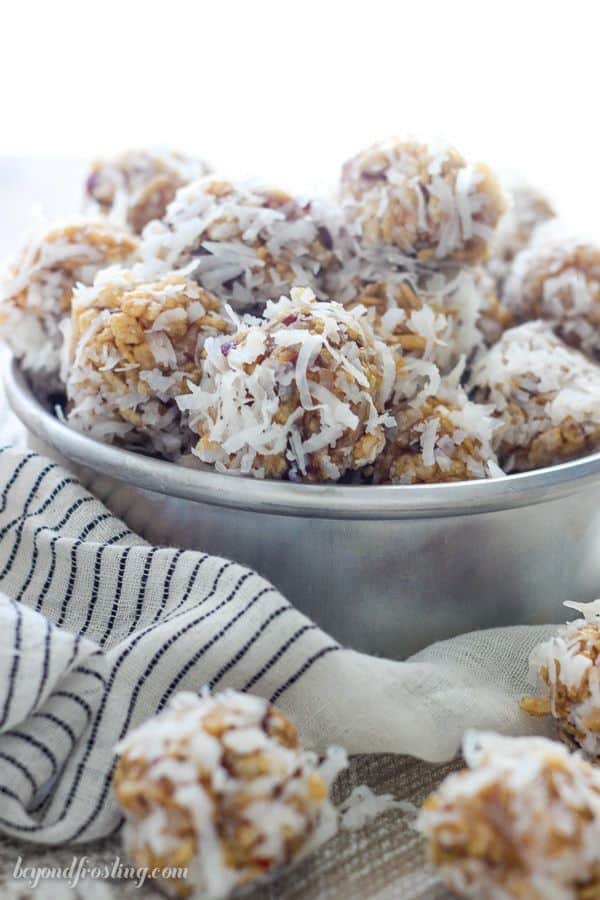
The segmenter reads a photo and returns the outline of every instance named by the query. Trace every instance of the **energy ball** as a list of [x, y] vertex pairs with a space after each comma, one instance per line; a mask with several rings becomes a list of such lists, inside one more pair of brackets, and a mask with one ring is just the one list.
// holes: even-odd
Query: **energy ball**
[[237, 332], [228, 339], [207, 339], [203, 381], [179, 400], [181, 408], [190, 413], [190, 424], [200, 437], [193, 452], [205, 463], [214, 463], [219, 471], [304, 481], [336, 481], [347, 471], [357, 470], [373, 462], [384, 446], [385, 405], [391, 393], [395, 377], [395, 364], [390, 350], [375, 337], [365, 318], [333, 302], [318, 302], [310, 289], [293, 289], [291, 298], [268, 303], [262, 320], [241, 321]]
[[373, 483], [420, 484], [463, 481], [503, 475], [492, 447], [493, 431], [497, 424], [490, 414], [491, 408], [470, 402], [462, 390], [456, 389], [441, 396], [431, 396], [403, 404], [395, 413], [395, 425], [388, 430], [385, 449], [373, 466]]
[[69, 404], [68, 421], [75, 428], [103, 441], [141, 447], [168, 457], [175, 457], [191, 443], [192, 436], [174, 399], [189, 389], [188, 384], [200, 382], [202, 349], [207, 337], [228, 334], [233, 325], [220, 301], [182, 273], [173, 273], [153, 283], [138, 283], [130, 272], [111, 270], [99, 275], [93, 287], [78, 287], [74, 294], [70, 341], [71, 357], [66, 380]]
[[153, 222], [145, 231], [143, 249], [145, 264], [148, 268], [164, 266], [173, 270], [194, 261], [196, 265], [194, 276], [202, 285], [230, 303], [236, 310], [247, 311], [289, 292], [293, 285], [317, 287], [320, 270], [331, 257], [331, 236], [328, 230], [311, 216], [310, 207], [282, 191], [253, 184], [236, 184], [208, 176], [181, 189], [167, 211], [163, 223]]
[[567, 744], [582, 749], [588, 757], [598, 762], [600, 758], [600, 600], [588, 604], [564, 603], [584, 616], [561, 628], [556, 636], [536, 647], [529, 658], [532, 671], [536, 673], [545, 694], [541, 697], [527, 697], [521, 703], [522, 709], [530, 715], [539, 716], [552, 715], [559, 723], [560, 734]]
[[504, 282], [509, 272], [511, 264], [517, 254], [529, 244], [538, 226], [555, 218], [556, 212], [547, 197], [539, 190], [526, 182], [513, 180], [506, 185], [507, 195], [510, 201], [509, 206], [499, 223], [492, 244], [488, 268], [496, 283], [498, 291], [502, 294]]
[[600, 368], [556, 337], [548, 323], [537, 321], [507, 330], [500, 341], [474, 362], [470, 382], [477, 402], [492, 403], [501, 422], [493, 442], [502, 466], [506, 472], [522, 471], [557, 464], [600, 448]]
[[417, 826], [428, 842], [428, 858], [440, 871], [446, 885], [460, 897], [531, 900], [591, 900], [600, 894], [600, 865], [598, 857], [600, 842], [600, 772], [579, 756], [570, 754], [561, 744], [542, 738], [510, 738], [470, 732], [464, 739], [463, 753], [468, 769], [449, 775], [424, 804]]
[[27, 371], [56, 376], [60, 367], [60, 351], [63, 341], [60, 324], [70, 316], [71, 297], [76, 283], [90, 285], [99, 270], [111, 264], [132, 262], [138, 249], [138, 240], [124, 230], [105, 221], [82, 221], [52, 228], [31, 238], [5, 273], [0, 289], [0, 334]]
[[337, 829], [337, 817], [328, 797], [331, 783], [347, 762], [344, 751], [332, 747], [321, 765], [316, 754], [303, 750], [293, 722], [263, 699], [229, 690], [213, 697], [182, 693], [175, 697], [165, 711], [131, 732], [115, 749], [119, 757], [114, 774], [114, 791], [126, 817], [124, 841], [129, 856], [137, 866], [152, 868], [187, 867], [188, 877], [164, 884], [181, 894], [195, 890], [194, 897], [213, 898], [228, 896], [235, 888], [253, 882], [330, 837]]
[[374, 145], [348, 161], [342, 169], [340, 196], [348, 221], [365, 246], [375, 248], [386, 244], [395, 248], [408, 258], [425, 264], [440, 263], [475, 263], [486, 258], [495, 228], [505, 209], [505, 200], [499, 184], [489, 169], [483, 164], [471, 165], [452, 147], [436, 148], [410, 140], [391, 139]]
[[85, 185], [87, 206], [103, 214], [111, 216], [129, 227], [139, 235], [149, 221], [163, 218], [167, 207], [180, 187], [209, 173], [211, 168], [203, 161], [176, 152], [152, 150], [131, 150], [122, 153], [111, 159], [102, 159], [94, 161]]
[[468, 356], [483, 340], [477, 325], [482, 298], [472, 274], [465, 269], [449, 280], [435, 275], [418, 281], [406, 273], [391, 274], [384, 280], [364, 285], [356, 300], [346, 305], [350, 310], [363, 305], [367, 310], [367, 318], [377, 336], [393, 349], [399, 349], [403, 356], [413, 356], [434, 362], [444, 374], [454, 367], [462, 356]]
[[517, 321], [525, 321], [539, 318], [551, 321], [559, 334], [564, 340], [594, 358], [600, 358], [600, 246], [586, 240], [563, 235], [557, 225], [550, 223], [537, 230], [532, 243], [517, 255], [505, 284], [504, 301], [513, 312]]

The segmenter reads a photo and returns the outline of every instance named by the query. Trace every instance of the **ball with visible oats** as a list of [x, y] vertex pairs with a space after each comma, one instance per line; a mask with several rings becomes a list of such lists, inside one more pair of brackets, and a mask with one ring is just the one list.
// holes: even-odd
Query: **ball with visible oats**
[[149, 450], [168, 457], [175, 457], [188, 447], [193, 437], [182, 418], [174, 398], [188, 390], [188, 383], [199, 383], [203, 344], [208, 337], [227, 334], [233, 325], [220, 301], [181, 272], [172, 273], [155, 282], [138, 282], [130, 272], [110, 270], [100, 274], [92, 287], [79, 287], [74, 292], [70, 343], [70, 361], [67, 374], [68, 420], [71, 426], [100, 440]]
[[267, 304], [263, 319], [242, 320], [236, 333], [225, 339], [209, 339], [205, 344], [206, 358], [202, 382], [179, 400], [199, 438], [194, 452], [202, 461], [215, 464], [218, 470], [275, 478], [309, 481], [336, 481], [345, 473], [371, 464], [384, 446], [385, 405], [393, 386], [396, 368], [390, 351], [382, 342], [377, 341], [364, 316], [349, 311], [337, 303], [317, 301], [310, 289], [293, 289], [291, 297]]
[[559, 335], [568, 343], [580, 349], [593, 358], [600, 358], [600, 246], [589, 240], [576, 238], [565, 232], [561, 224], [550, 222], [537, 230], [531, 243], [515, 257], [511, 270], [505, 282], [504, 301], [514, 314], [516, 321], [525, 321], [539, 318], [551, 321]]
[[501, 423], [495, 434], [494, 443], [501, 465], [508, 472], [521, 471], [557, 464], [594, 451], [600, 447], [600, 367], [556, 337], [548, 323], [537, 321], [506, 330], [500, 341], [475, 361], [471, 375], [471, 387], [478, 402], [492, 404]]
[[192, 261], [196, 264], [194, 275], [202, 285], [230, 303], [237, 311], [249, 310], [289, 292], [292, 286], [310, 286], [317, 289], [319, 273], [331, 256], [331, 236], [326, 228], [311, 216], [310, 204], [302, 202], [282, 191], [252, 183], [235, 184], [208, 176], [182, 188], [169, 208], [162, 223], [154, 222], [145, 230], [143, 249], [146, 271], [177, 268]]
[[425, 279], [416, 279], [408, 273], [389, 273], [384, 280], [365, 284], [352, 302], [346, 304], [350, 310], [363, 305], [367, 311], [367, 318], [377, 336], [393, 349], [398, 349], [403, 357], [414, 357], [434, 362], [445, 375], [464, 356], [469, 356], [474, 349], [482, 343], [482, 336], [477, 324], [481, 306], [481, 293], [470, 270], [461, 270], [451, 280], [435, 274]]
[[447, 886], [461, 897], [497, 900], [590, 900], [600, 895], [600, 772], [579, 756], [570, 754], [561, 744], [542, 738], [510, 738], [471, 732], [464, 738], [463, 753], [468, 769], [448, 776], [424, 805], [416, 826], [427, 839], [429, 860], [438, 868]]
[[109, 159], [99, 159], [93, 163], [85, 185], [86, 205], [88, 209], [110, 216], [128, 226], [139, 235], [148, 222], [163, 217], [167, 207], [180, 187], [209, 173], [211, 168], [203, 161], [177, 152], [164, 150], [129, 150]]
[[366, 248], [393, 247], [410, 261], [426, 264], [459, 263], [475, 263], [486, 258], [494, 230], [505, 209], [504, 196], [499, 184], [487, 166], [480, 164], [471, 165], [452, 147], [436, 147], [410, 140], [391, 139], [371, 146], [351, 159], [343, 166], [340, 188], [340, 198], [349, 226]]
[[206, 899], [228, 896], [235, 888], [256, 881], [275, 868], [289, 862], [335, 833], [338, 819], [328, 797], [331, 782], [347, 762], [344, 751], [332, 747], [322, 763], [315, 754], [302, 749], [296, 729], [289, 719], [263, 699], [229, 690], [213, 697], [186, 693], [177, 695], [164, 712], [135, 729], [117, 747], [118, 760], [114, 774], [114, 790], [126, 817], [124, 839], [127, 852], [137, 866], [187, 868], [187, 878], [164, 883], [178, 893], [191, 893]]
[[497, 423], [491, 415], [492, 408], [469, 401], [463, 390], [457, 387], [446, 389], [442, 385], [438, 395], [419, 397], [396, 408], [394, 426], [388, 429], [385, 449], [375, 462], [372, 477], [373, 483], [418, 484], [452, 482], [502, 476], [492, 444], [493, 433]]
[[73, 290], [76, 283], [91, 285], [99, 269], [118, 263], [126, 263], [134, 259], [138, 249], [138, 241], [126, 231], [107, 222], [82, 220], [65, 225], [44, 229], [33, 235], [7, 270], [0, 285], [0, 334], [27, 371], [55, 376], [60, 369], [60, 352], [63, 341], [61, 323], [69, 317]]
[[556, 213], [548, 198], [538, 189], [521, 180], [510, 179], [505, 186], [510, 205], [499, 223], [491, 247], [491, 254], [487, 267], [496, 284], [497, 292], [502, 296], [504, 283], [515, 256], [529, 244], [538, 226], [555, 218]]
[[600, 601], [584, 604], [569, 602], [564, 604], [582, 613], [582, 617], [563, 626], [554, 637], [536, 647], [530, 656], [530, 667], [537, 676], [543, 690], [543, 696], [525, 698], [521, 703], [522, 710], [533, 716], [552, 715], [558, 722], [560, 734], [567, 744], [582, 749], [587, 756], [596, 762], [600, 761]]

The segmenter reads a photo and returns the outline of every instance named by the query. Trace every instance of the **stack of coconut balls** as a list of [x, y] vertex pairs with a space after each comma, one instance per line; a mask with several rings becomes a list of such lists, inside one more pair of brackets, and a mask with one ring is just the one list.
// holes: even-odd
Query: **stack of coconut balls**
[[175, 461], [194, 459], [224, 472], [298, 481], [413, 484], [479, 479], [555, 464], [598, 449], [600, 437], [600, 246], [564, 231], [547, 199], [526, 185], [502, 186], [485, 164], [470, 164], [453, 148], [395, 139], [372, 146], [346, 162], [332, 196], [307, 200], [256, 182], [234, 182], [213, 173], [204, 162], [174, 153], [133, 152], [95, 163], [87, 180], [84, 216], [38, 230], [8, 267], [1, 286], [0, 331], [33, 383], [66, 394], [64, 413], [70, 426], [96, 439]]

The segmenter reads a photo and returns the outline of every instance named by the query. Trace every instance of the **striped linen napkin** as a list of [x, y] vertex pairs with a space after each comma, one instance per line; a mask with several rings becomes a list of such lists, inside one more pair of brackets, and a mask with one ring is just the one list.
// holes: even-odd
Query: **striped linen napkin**
[[0, 449], [0, 677], [0, 831], [14, 837], [45, 844], [85, 841], [107, 835], [121, 824], [111, 789], [114, 744], [130, 729], [159, 710], [179, 690], [200, 690], [206, 683], [216, 690], [228, 687], [254, 692], [276, 703], [295, 720], [306, 743], [318, 749], [335, 742], [351, 752], [399, 752], [438, 762], [453, 757], [465, 728], [475, 726], [522, 734], [539, 725], [521, 717], [515, 700], [526, 690], [528, 651], [549, 632], [543, 628], [514, 628], [469, 635], [436, 645], [403, 663], [371, 657], [342, 647], [287, 602], [278, 591], [257, 574], [233, 562], [191, 551], [151, 546], [129, 530], [60, 466], [32, 452], [8, 448]]

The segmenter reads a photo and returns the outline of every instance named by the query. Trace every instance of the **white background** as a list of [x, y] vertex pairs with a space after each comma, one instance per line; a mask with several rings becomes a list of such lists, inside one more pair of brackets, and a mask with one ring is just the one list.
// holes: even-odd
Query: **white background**
[[450, 138], [467, 157], [483, 159], [501, 170], [520, 170], [551, 193], [570, 220], [596, 232], [600, 176], [600, 7], [593, 0], [473, 2], [384, 2], [368, 0], [361, 2], [260, 2], [208, 2], [112, 0], [101, 2], [27, 2], [4, 4], [0, 37], [0, 156], [0, 199], [3, 203], [1, 243], [12, 245], [36, 198], [54, 213], [76, 205], [84, 158], [146, 143], [196, 151], [228, 174], [257, 174], [295, 189], [331, 183], [342, 160], [374, 139], [394, 133]]

